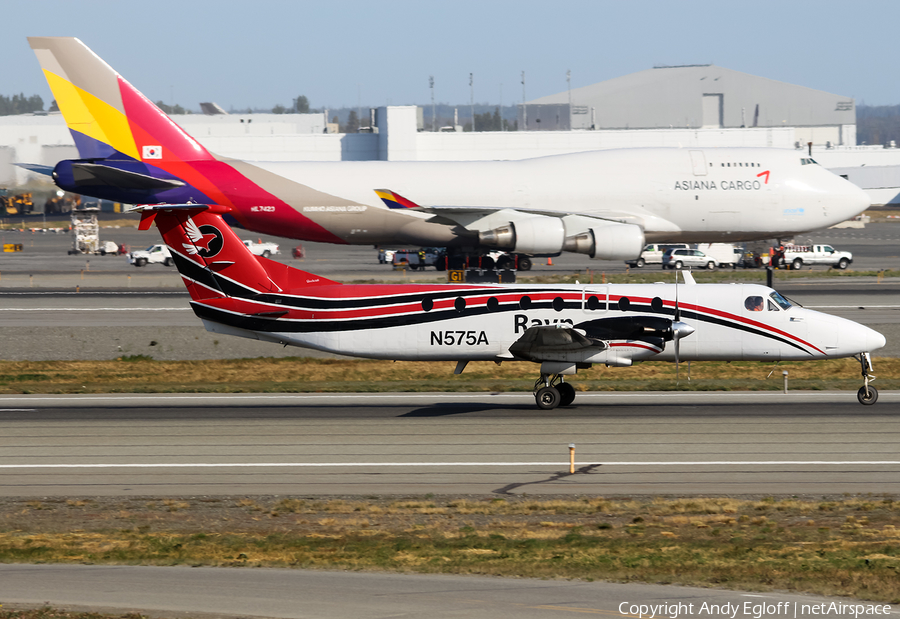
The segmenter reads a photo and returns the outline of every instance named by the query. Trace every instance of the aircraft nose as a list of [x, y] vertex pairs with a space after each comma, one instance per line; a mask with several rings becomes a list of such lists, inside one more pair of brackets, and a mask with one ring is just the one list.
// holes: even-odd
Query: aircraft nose
[[867, 328], [867, 331], [865, 335], [866, 347], [865, 352], [870, 352], [882, 348], [886, 345], [886, 339], [884, 335], [876, 331]]
[[856, 190], [850, 201], [853, 203], [855, 211], [858, 213], [865, 211], [871, 204], [871, 198], [866, 192], [859, 188], [856, 188]]
[[859, 215], [871, 205], [871, 197], [858, 186], [833, 172], [829, 172], [828, 180], [823, 182], [821, 187], [824, 191], [823, 200], [827, 216], [836, 220], [845, 221]]

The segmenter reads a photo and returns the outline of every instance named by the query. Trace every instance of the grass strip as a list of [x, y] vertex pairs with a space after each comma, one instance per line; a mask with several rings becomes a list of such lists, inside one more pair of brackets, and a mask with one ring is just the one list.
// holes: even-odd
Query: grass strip
[[148, 616], [135, 612], [119, 613], [111, 614], [85, 611], [83, 612], [67, 610], [63, 608], [58, 608], [47, 606], [41, 606], [43, 607], [24, 610], [4, 610], [0, 609], [0, 619], [146, 619]]
[[[317, 393], [340, 392], [485, 392], [530, 391], [539, 371], [535, 363], [509, 362], [499, 366], [491, 362], [471, 362], [461, 376], [452, 374], [455, 363], [328, 359], [295, 357], [192, 361], [159, 361], [143, 354], [104, 361], [0, 361], [0, 394], [147, 393]], [[629, 368], [608, 368], [598, 365], [581, 372], [570, 381], [578, 391], [684, 391], [781, 390], [783, 386], [782, 371], [789, 371], [789, 388], [800, 390], [857, 390], [861, 384], [858, 361], [850, 359], [773, 363], [757, 362], [704, 362], [682, 363], [678, 381], [674, 364], [665, 362], [645, 362]], [[879, 389], [900, 389], [900, 358], [880, 358], [875, 361]]]
[[0, 562], [282, 567], [492, 575], [512, 577], [594, 579], [707, 586], [756, 591], [783, 590], [900, 603], [900, 502], [886, 496], [811, 498], [614, 498], [592, 497], [535, 500], [526, 496], [443, 498], [430, 496], [409, 498], [329, 499], [318, 500], [280, 497], [171, 499], [5, 500], [0, 511]]

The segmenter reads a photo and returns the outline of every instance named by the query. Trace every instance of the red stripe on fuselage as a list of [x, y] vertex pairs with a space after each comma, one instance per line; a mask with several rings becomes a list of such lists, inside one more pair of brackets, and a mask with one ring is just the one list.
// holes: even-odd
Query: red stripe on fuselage
[[629, 347], [645, 349], [652, 352], [656, 353], [660, 353], [663, 349], [658, 347], [652, 346], [648, 344], [639, 343], [635, 342], [610, 342], [609, 345], [612, 348], [625, 347]]

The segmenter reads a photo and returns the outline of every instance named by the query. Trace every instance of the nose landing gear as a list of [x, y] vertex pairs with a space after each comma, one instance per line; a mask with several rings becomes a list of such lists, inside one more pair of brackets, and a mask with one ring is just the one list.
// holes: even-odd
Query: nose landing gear
[[870, 386], [870, 381], [874, 381], [876, 377], [870, 373], [873, 369], [870, 353], [862, 353], [855, 358], [861, 363], [861, 373], [865, 384], [858, 390], [857, 397], [859, 402], [864, 405], [871, 405], [875, 404], [878, 398], [878, 390], [874, 387]]
[[538, 407], [544, 410], [549, 410], [561, 406], [568, 406], [574, 401], [576, 393], [574, 387], [570, 384], [565, 382], [563, 376], [558, 374], [542, 374], [540, 378], [535, 382], [534, 388], [535, 400]]

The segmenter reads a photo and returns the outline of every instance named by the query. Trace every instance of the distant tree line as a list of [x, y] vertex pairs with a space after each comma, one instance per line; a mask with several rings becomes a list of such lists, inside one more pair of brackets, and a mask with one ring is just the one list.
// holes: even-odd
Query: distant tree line
[[[900, 105], [870, 106], [856, 105], [857, 144], [889, 144], [892, 140], [900, 146]], [[480, 113], [476, 110], [474, 131], [516, 131], [516, 105], [497, 106], [491, 111], [489, 105], [477, 104], [476, 109], [486, 110]], [[463, 124], [464, 131], [473, 131], [469, 105], [455, 106], [440, 103], [436, 107], [436, 118], [432, 121], [430, 106], [423, 106], [425, 131], [430, 130], [433, 122], [437, 128], [453, 125], [455, 112], [466, 119]], [[10, 96], [0, 95], [0, 116], [34, 113], [44, 111], [44, 103], [39, 95], [26, 96], [21, 94]], [[339, 124], [341, 133], [355, 133], [368, 124], [368, 115], [360, 116], [355, 108], [338, 108], [333, 110], [331, 122]], [[311, 110], [308, 98], [302, 95], [294, 99], [290, 107], [278, 105], [271, 109], [271, 113], [279, 114], [316, 112], [321, 110]], [[167, 114], [191, 114], [179, 104], [169, 105], [157, 100], [156, 105]], [[48, 112], [59, 111], [55, 99], [49, 107]]]
[[186, 114], [192, 113], [178, 104], [172, 105], [168, 105], [161, 101], [158, 101], [154, 104], [167, 114], [181, 115]]
[[42, 111], [44, 104], [42, 99], [38, 94], [26, 98], [24, 94], [10, 96], [0, 95], [0, 116], [13, 115], [30, 113]]
[[888, 145], [892, 140], [900, 145], [900, 105], [882, 106], [873, 106], [857, 105], [856, 113], [857, 121], [857, 144], [867, 144], [872, 145], [879, 144]]
[[301, 114], [310, 113], [310, 107], [308, 99], [306, 96], [301, 95], [294, 99], [291, 107], [289, 108], [279, 104], [272, 108], [271, 113], [276, 114]]

